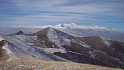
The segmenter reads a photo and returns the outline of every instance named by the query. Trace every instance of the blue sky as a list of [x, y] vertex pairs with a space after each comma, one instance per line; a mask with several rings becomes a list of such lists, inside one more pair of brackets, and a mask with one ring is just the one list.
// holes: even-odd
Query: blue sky
[[24, 26], [41, 25], [53, 25], [63, 23], [75, 23], [78, 25], [86, 25], [103, 26], [110, 27], [122, 30], [124, 31], [124, 0], [0, 0], [0, 26]]

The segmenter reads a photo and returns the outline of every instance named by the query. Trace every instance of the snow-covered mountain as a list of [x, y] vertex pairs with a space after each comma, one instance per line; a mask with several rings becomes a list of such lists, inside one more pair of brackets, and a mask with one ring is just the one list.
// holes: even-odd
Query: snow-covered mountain
[[74, 23], [70, 23], [72, 24], [63, 24], [53, 25], [39, 26], [34, 26], [20, 27], [0, 27], [0, 34], [7, 35], [19, 32], [20, 31], [22, 31], [26, 34], [30, 34], [35, 33], [47, 27], [51, 27], [59, 30], [63, 32], [67, 33], [71, 35], [80, 36], [86, 37], [91, 36], [100, 36], [115, 40], [117, 40], [124, 41], [124, 32], [116, 29], [104, 27], [94, 26], [82, 26], [84, 25], [79, 26]]
[[76, 62], [81, 63], [85, 63], [98, 65], [114, 67], [118, 67], [123, 68], [124, 62], [124, 58], [123, 60], [124, 54], [124, 42], [117, 41], [108, 39], [103, 37], [96, 36], [92, 37], [86, 37], [74, 36], [56, 29], [55, 28], [47, 27], [49, 28], [45, 28], [38, 32], [31, 34], [22, 34], [23, 32], [20, 33], [20, 31], [16, 33], [10, 35], [4, 36], [6, 35], [0, 35], [0, 48], [1, 52], [0, 56], [1, 56], [0, 60], [6, 60], [10, 61], [15, 60], [40, 60], [57, 61]]
[[119, 40], [124, 41], [124, 32], [116, 29], [104, 27], [94, 26], [86, 26], [80, 25], [82, 26], [78, 26], [74, 23], [70, 23], [72, 24], [60, 24], [55, 26], [54, 28], [55, 28], [66, 33], [77, 36], [82, 36], [86, 37], [91, 36], [100, 36], [115, 40]]
[[65, 59], [54, 55], [50, 53], [46, 52], [41, 48], [41, 49], [36, 47], [36, 45], [34, 45], [39, 43], [40, 45], [40, 43], [37, 38], [38, 37], [33, 36], [21, 35], [5, 36], [1, 35], [0, 38], [1, 40], [0, 41], [1, 51], [2, 49], [1, 53], [4, 53], [0, 55], [6, 54], [8, 55], [4, 57], [6, 57], [9, 59], [5, 59], [9, 61], [16, 60], [41, 60], [56, 61], [69, 61]]
[[[93, 37], [81, 37], [70, 35], [61, 31], [58, 30], [54, 28], [48, 27], [50, 28], [46, 28], [34, 34], [33, 35], [37, 36], [39, 40], [43, 42], [45, 46], [46, 44], [48, 49], [49, 47], [50, 49], [54, 55], [61, 56], [59, 57], [65, 58], [74, 62], [85, 63], [100, 65], [106, 66], [117, 67], [117, 66], [119, 67], [123, 67], [124, 63], [123, 58], [124, 54], [123, 49], [124, 51], [124, 42], [123, 42], [112, 40], [102, 37], [97, 36]], [[56, 49], [55, 48], [63, 51], [59, 52], [61, 51], [56, 51], [52, 49]]]
[[[119, 38], [115, 40], [113, 40], [105, 37], [108, 35], [105, 35], [106, 31], [115, 33], [115, 35], [119, 36], [116, 32], [116, 31], [121, 33], [124, 34], [121, 31], [104, 27], [90, 27], [90, 28], [87, 26], [77, 26], [77, 25], [73, 23], [71, 24], [61, 24], [53, 26], [49, 26], [29, 27], [25, 28], [21, 27], [21, 28], [14, 27], [15, 31], [15, 33], [13, 32], [13, 28], [11, 27], [3, 29], [6, 30], [10, 31], [10, 35], [8, 32], [9, 35], [0, 35], [0, 61], [4, 61], [23, 60], [38, 60], [57, 61], [72, 62], [83, 63], [99, 65], [103, 66], [114, 67], [124, 68], [124, 58], [123, 60], [124, 54], [124, 42], [120, 41], [116, 41], [122, 36], [116, 38]], [[81, 31], [85, 30], [85, 29], [90, 32], [90, 30], [96, 30], [96, 35], [86, 36], [82, 35], [83, 34]], [[98, 35], [102, 32], [105, 36]], [[4, 33], [6, 31], [0, 31]], [[32, 30], [35, 29], [37, 30]]]

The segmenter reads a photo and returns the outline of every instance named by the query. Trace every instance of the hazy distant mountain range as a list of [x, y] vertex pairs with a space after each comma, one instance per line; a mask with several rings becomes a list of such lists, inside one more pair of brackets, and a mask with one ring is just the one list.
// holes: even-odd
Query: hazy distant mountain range
[[72, 24], [64, 24], [52, 25], [38, 26], [27, 26], [23, 27], [25, 26], [11, 27], [0, 27], [0, 34], [7, 35], [19, 32], [20, 31], [22, 31], [26, 34], [30, 34], [35, 33], [47, 27], [51, 27], [61, 31], [67, 33], [71, 35], [80, 36], [88, 37], [89, 36], [100, 36], [115, 40], [119, 40], [124, 41], [124, 31], [121, 31], [116, 29], [104, 27], [94, 26], [86, 26], [80, 25], [82, 26], [78, 26], [74, 23], [70, 23]]

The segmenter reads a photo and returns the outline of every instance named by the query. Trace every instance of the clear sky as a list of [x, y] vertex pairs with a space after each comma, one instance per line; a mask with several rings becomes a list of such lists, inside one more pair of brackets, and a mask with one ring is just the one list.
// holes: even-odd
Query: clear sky
[[24, 26], [41, 25], [53, 25], [63, 23], [72, 23], [72, 22], [77, 24], [78, 25], [92, 25], [97, 26], [95, 25], [102, 26], [110, 27], [114, 28], [119, 29], [124, 31], [124, 0], [0, 0], [0, 26]]

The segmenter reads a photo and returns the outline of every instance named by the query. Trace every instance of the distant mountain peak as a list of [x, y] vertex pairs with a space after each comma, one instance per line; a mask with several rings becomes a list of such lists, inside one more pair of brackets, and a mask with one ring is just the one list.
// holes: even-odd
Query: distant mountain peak
[[63, 24], [62, 22], [61, 27], [64, 27], [64, 23]]
[[67, 24], [65, 23], [60, 23], [62, 24], [58, 24], [62, 27], [76, 27], [78, 26], [74, 23]]
[[65, 33], [60, 31], [56, 29], [51, 27], [46, 27], [48, 28], [45, 28], [38, 32], [33, 35], [37, 35], [38, 37], [38, 35], [43, 36], [47, 36], [48, 34], [52, 34], [57, 35], [59, 33], [64, 33], [65, 35]]
[[42, 36], [46, 38], [47, 36], [47, 34], [49, 30], [51, 27], [46, 27], [48, 28], [45, 28], [40, 31], [37, 31], [39, 32], [32, 34], [37, 36], [39, 37], [43, 37]]
[[20, 31], [16, 33], [17, 35], [24, 34], [23, 31]]

